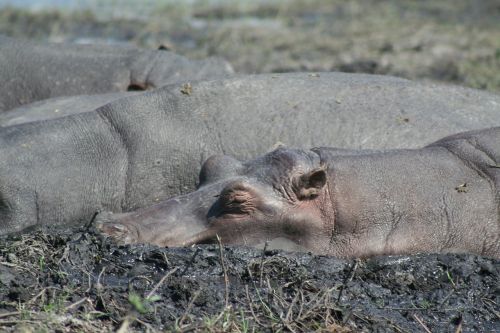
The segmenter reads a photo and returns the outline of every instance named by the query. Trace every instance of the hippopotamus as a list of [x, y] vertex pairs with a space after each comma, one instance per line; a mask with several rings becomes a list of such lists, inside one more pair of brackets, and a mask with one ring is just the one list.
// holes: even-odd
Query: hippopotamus
[[0, 113], [0, 127], [6, 127], [26, 123], [52, 119], [64, 117], [70, 115], [93, 111], [100, 107], [118, 99], [139, 94], [139, 91], [127, 92], [120, 92], [99, 94], [67, 96], [55, 97], [23, 105]]
[[169, 51], [140, 49], [132, 47], [105, 45], [81, 45], [65, 43], [41, 43], [26, 41], [0, 36], [0, 111], [10, 110], [25, 104], [54, 97], [110, 93], [131, 90], [144, 90], [186, 80], [196, 80], [228, 76], [234, 72], [229, 63], [221, 59], [213, 58], [202, 60], [191, 60]]
[[147, 242], [163, 246], [187, 246], [215, 241], [217, 237], [225, 244], [253, 245], [279, 238], [287, 239], [314, 253], [348, 258], [406, 254], [425, 252], [468, 252], [500, 258], [500, 228], [499, 211], [500, 183], [500, 127], [452, 135], [419, 149], [401, 149], [382, 151], [351, 150], [331, 148], [316, 148], [308, 150], [280, 148], [260, 157], [243, 163], [229, 156], [213, 156], [206, 161], [201, 171], [199, 188], [195, 191], [134, 212], [115, 214], [101, 213], [96, 220], [97, 226], [106, 234], [123, 243]]
[[184, 84], [175, 83], [115, 100], [87, 112], [0, 128], [0, 233], [18, 232], [30, 226], [88, 223], [98, 211], [109, 211], [117, 213], [132, 211], [172, 197], [194, 191], [202, 163], [211, 155], [224, 154], [247, 160], [262, 155], [281, 142], [291, 147], [335, 146], [339, 148], [364, 149], [416, 148], [446, 135], [500, 124], [500, 97], [486, 92], [458, 87], [420, 83], [392, 77], [334, 73], [296, 73], [292, 74], [266, 74], [191, 82], [190, 91], [186, 91]]

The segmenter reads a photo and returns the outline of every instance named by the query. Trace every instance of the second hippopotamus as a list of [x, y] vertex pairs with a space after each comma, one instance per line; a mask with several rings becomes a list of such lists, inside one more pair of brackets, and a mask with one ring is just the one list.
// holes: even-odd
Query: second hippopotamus
[[195, 191], [131, 213], [118, 214], [102, 213], [97, 216], [97, 225], [105, 233], [124, 243], [147, 242], [163, 246], [186, 246], [198, 243], [212, 242], [218, 237], [226, 244], [254, 245], [280, 238], [296, 244], [309, 251], [341, 257], [364, 257], [393, 254], [411, 254], [421, 252], [468, 252], [500, 258], [499, 190], [500, 170], [500, 127], [449, 136], [421, 149], [406, 149], [375, 151], [317, 148], [310, 150], [280, 148], [259, 158], [244, 163], [225, 155], [208, 158], [201, 171], [199, 188]]

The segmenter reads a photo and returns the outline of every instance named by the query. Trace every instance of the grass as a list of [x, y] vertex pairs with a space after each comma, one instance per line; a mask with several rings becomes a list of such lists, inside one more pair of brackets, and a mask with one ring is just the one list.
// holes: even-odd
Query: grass
[[193, 330], [197, 331], [220, 332], [258, 332], [268, 329], [277, 332], [285, 331], [296, 332], [310, 331], [325, 332], [353, 332], [350, 328], [341, 324], [336, 317], [336, 312], [340, 310], [332, 296], [332, 290], [328, 289], [312, 292], [308, 292], [299, 288], [290, 295], [285, 296], [280, 288], [273, 288], [268, 286], [260, 289], [259, 294], [256, 298], [251, 296], [247, 286], [247, 298], [223, 310], [218, 315], [204, 316], [200, 322], [188, 315], [182, 323], [177, 323], [175, 331], [180, 332]]

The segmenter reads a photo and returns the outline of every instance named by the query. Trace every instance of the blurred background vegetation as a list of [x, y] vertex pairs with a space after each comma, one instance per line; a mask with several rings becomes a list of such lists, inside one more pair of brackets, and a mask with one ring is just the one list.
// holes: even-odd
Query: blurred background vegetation
[[230, 61], [237, 72], [248, 73], [302, 71], [336, 71], [387, 74], [410, 78], [448, 82], [500, 92], [500, 0], [360, 0], [356, 1], [334, 0], [231, 0], [141, 0], [87, 0], [75, 1], [53, 0], [0, 0], [0, 33], [15, 37], [58, 42], [130, 44], [148, 48], [156, 48], [160, 45], [191, 58], [203, 58], [209, 56], [220, 56]]

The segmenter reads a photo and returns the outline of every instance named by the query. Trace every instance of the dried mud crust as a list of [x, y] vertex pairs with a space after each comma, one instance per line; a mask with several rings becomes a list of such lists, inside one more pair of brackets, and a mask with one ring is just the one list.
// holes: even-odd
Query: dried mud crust
[[211, 245], [179, 249], [167, 249], [146, 245], [118, 246], [90, 230], [60, 230], [54, 229], [0, 238], [0, 331], [18, 331], [22, 329], [42, 331], [113, 331], [119, 329], [135, 331], [171, 330], [176, 331], [301, 331], [322, 330], [332, 332], [411, 332], [428, 330], [434, 332], [500, 332], [500, 260], [468, 255], [426, 255], [378, 258], [367, 260], [341, 260], [329, 257], [276, 251]]

